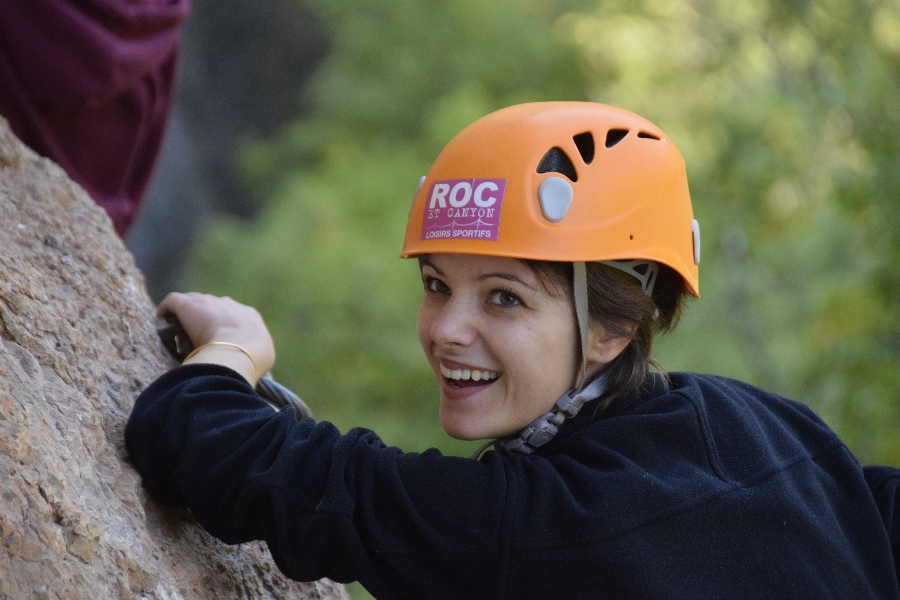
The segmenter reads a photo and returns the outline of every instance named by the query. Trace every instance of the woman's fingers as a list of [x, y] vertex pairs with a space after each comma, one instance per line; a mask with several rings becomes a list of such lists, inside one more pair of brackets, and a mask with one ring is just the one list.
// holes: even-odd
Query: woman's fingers
[[181, 307], [192, 300], [204, 295], [194, 292], [183, 293], [181, 292], [170, 292], [157, 307], [156, 312], [156, 316], [163, 317], [172, 314], [177, 316]]

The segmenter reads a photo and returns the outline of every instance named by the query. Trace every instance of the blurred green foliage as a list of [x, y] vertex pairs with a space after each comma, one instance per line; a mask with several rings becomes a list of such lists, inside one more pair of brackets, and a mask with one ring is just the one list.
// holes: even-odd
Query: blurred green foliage
[[812, 405], [864, 461], [900, 464], [900, 299], [900, 7], [895, 0], [556, 0], [382, 0], [377, 3], [305, 0], [331, 27], [333, 50], [308, 90], [309, 116], [269, 139], [246, 143], [241, 159], [247, 180], [266, 202], [262, 217], [252, 224], [222, 219], [197, 251], [191, 273], [197, 289], [231, 296], [258, 307], [271, 327], [279, 352], [275, 375], [307, 400], [318, 418], [333, 420], [343, 431], [358, 425], [375, 429], [388, 442], [413, 451], [436, 445], [446, 452], [468, 454], [472, 445], [449, 441], [437, 424], [436, 388], [417, 342], [414, 322], [421, 287], [415, 262], [397, 259], [416, 182], [451, 136], [484, 113], [517, 102], [555, 99], [600, 101], [635, 111], [661, 126], [685, 154], [696, 212], [702, 228], [701, 300], [695, 301], [678, 331], [658, 343], [659, 356], [667, 367], [735, 376]]

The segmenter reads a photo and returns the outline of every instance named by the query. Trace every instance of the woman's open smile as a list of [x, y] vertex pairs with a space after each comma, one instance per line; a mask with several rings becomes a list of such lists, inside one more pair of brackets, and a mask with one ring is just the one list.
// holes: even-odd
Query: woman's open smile
[[468, 387], [472, 385], [486, 385], [499, 377], [499, 373], [495, 371], [464, 367], [454, 368], [449, 367], [441, 363], [440, 367], [441, 373], [444, 377], [454, 387]]

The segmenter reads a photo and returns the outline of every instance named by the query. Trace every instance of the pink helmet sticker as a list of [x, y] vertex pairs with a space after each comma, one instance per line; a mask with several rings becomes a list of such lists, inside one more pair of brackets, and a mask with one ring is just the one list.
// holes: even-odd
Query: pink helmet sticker
[[427, 195], [422, 230], [422, 239], [476, 239], [490, 241], [496, 241], [498, 237], [500, 214], [506, 183], [506, 179], [470, 179], [468, 180], [446, 180], [433, 182]]

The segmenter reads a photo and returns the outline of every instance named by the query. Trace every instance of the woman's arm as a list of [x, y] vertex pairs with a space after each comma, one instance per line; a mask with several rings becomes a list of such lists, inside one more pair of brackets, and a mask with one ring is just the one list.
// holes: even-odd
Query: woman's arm
[[150, 494], [167, 504], [189, 508], [198, 521], [209, 533], [230, 544], [264, 539], [278, 567], [288, 576], [303, 581], [326, 577], [343, 582], [358, 579], [378, 597], [488, 598], [501, 582], [497, 575], [501, 546], [497, 536], [517, 518], [507, 502], [504, 470], [496, 460], [493, 468], [473, 460], [440, 456], [436, 451], [410, 455], [385, 446], [372, 431], [357, 428], [343, 435], [330, 424], [307, 419], [298, 422], [291, 411], [274, 412], [236, 373], [217, 365], [191, 364], [171, 370], [152, 384], [137, 400], [125, 431], [127, 449]]

